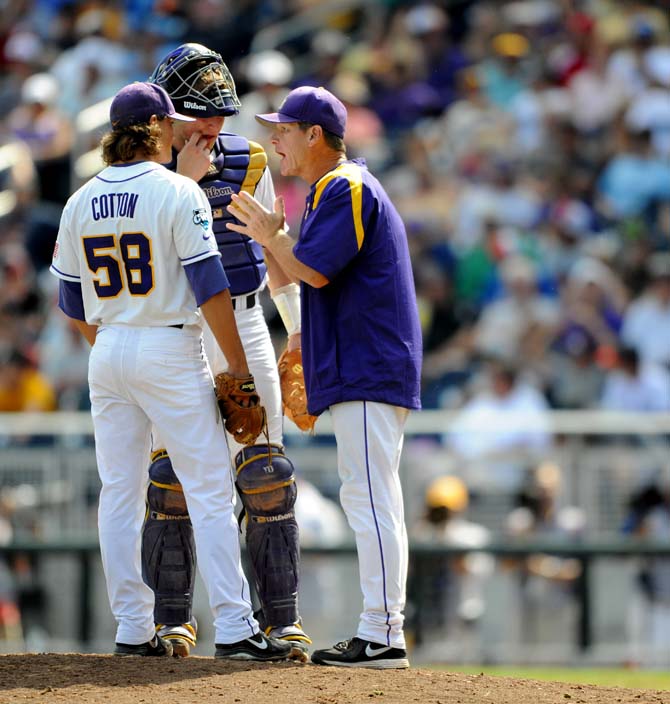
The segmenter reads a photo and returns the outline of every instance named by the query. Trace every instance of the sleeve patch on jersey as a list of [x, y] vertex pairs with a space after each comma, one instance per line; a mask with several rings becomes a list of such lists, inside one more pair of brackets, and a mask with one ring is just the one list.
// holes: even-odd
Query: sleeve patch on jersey
[[199, 208], [193, 210], [193, 222], [197, 225], [202, 225], [203, 229], [207, 230], [209, 226], [209, 222], [206, 208]]
[[363, 188], [361, 170], [354, 164], [348, 163], [344, 163], [323, 177], [317, 184], [313, 201], [312, 209], [315, 210], [326, 187], [331, 181], [338, 177], [343, 177], [348, 181], [351, 195], [352, 214], [358, 247], [359, 251], [362, 247], [364, 236], [364, 230], [362, 220], [362, 200]]
[[53, 254], [52, 259], [54, 260], [58, 257], [59, 247], [59, 242], [57, 241], [54, 246]]

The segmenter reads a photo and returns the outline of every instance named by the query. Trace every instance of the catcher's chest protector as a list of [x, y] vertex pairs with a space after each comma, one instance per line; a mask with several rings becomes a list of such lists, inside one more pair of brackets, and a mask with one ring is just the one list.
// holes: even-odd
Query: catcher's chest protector
[[231, 134], [220, 134], [215, 147], [216, 155], [208, 174], [198, 183], [211, 204], [213, 219], [212, 226], [225, 270], [231, 285], [231, 295], [235, 296], [254, 291], [259, 288], [266, 274], [266, 268], [262, 247], [252, 239], [227, 229], [226, 223], [235, 220], [226, 208], [231, 203], [231, 195], [244, 190], [253, 195], [267, 163], [267, 157], [261, 146], [240, 136]]
[[237, 475], [236, 485], [246, 513], [246, 543], [255, 578], [255, 583], [262, 609], [262, 628], [293, 624], [299, 620], [297, 604], [299, 573], [299, 534], [294, 509], [297, 493], [294, 468], [291, 462], [283, 453], [283, 448], [276, 445], [255, 445], [241, 449], [235, 459]]

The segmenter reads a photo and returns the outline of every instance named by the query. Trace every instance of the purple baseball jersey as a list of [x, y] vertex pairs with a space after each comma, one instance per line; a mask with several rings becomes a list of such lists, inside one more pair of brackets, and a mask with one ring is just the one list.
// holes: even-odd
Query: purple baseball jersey
[[330, 281], [326, 286], [317, 289], [302, 282], [302, 333], [303, 363], [309, 412], [317, 416], [332, 405], [340, 402], [365, 400], [391, 404], [411, 409], [420, 409], [420, 384], [422, 340], [406, 232], [401, 218], [377, 179], [368, 171], [364, 161], [359, 159], [343, 162], [316, 182], [310, 190], [294, 254], [298, 260], [316, 270]]

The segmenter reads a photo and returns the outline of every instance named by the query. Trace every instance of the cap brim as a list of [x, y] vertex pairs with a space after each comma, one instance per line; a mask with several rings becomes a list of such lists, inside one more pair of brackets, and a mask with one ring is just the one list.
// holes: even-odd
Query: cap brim
[[281, 113], [275, 112], [276, 113], [258, 114], [255, 115], [255, 119], [262, 124], [273, 124], [284, 123], [299, 122], [298, 119]]
[[171, 117], [170, 118], [178, 121], [189, 122], [195, 122], [196, 120], [197, 119], [189, 116], [187, 116], [176, 112], [167, 116]]

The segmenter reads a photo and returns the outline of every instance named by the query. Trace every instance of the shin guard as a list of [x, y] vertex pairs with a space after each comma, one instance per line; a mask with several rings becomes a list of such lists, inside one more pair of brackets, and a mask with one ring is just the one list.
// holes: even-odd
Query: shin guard
[[299, 619], [297, 602], [299, 571], [299, 534], [294, 509], [297, 493], [294, 468], [290, 460], [284, 455], [281, 447], [274, 445], [258, 445], [243, 448], [235, 458], [237, 477], [236, 485], [246, 513], [246, 544], [254, 575], [255, 584], [261, 604], [262, 615], [260, 619], [262, 628], [274, 627], [296, 623]]
[[192, 527], [182, 490], [165, 449], [152, 454], [152, 462], [149, 469], [150, 483], [147, 495], [147, 510], [142, 537], [142, 567], [144, 580], [155, 593], [154, 621], [158, 624], [185, 624], [191, 620], [196, 561], [195, 546]]

